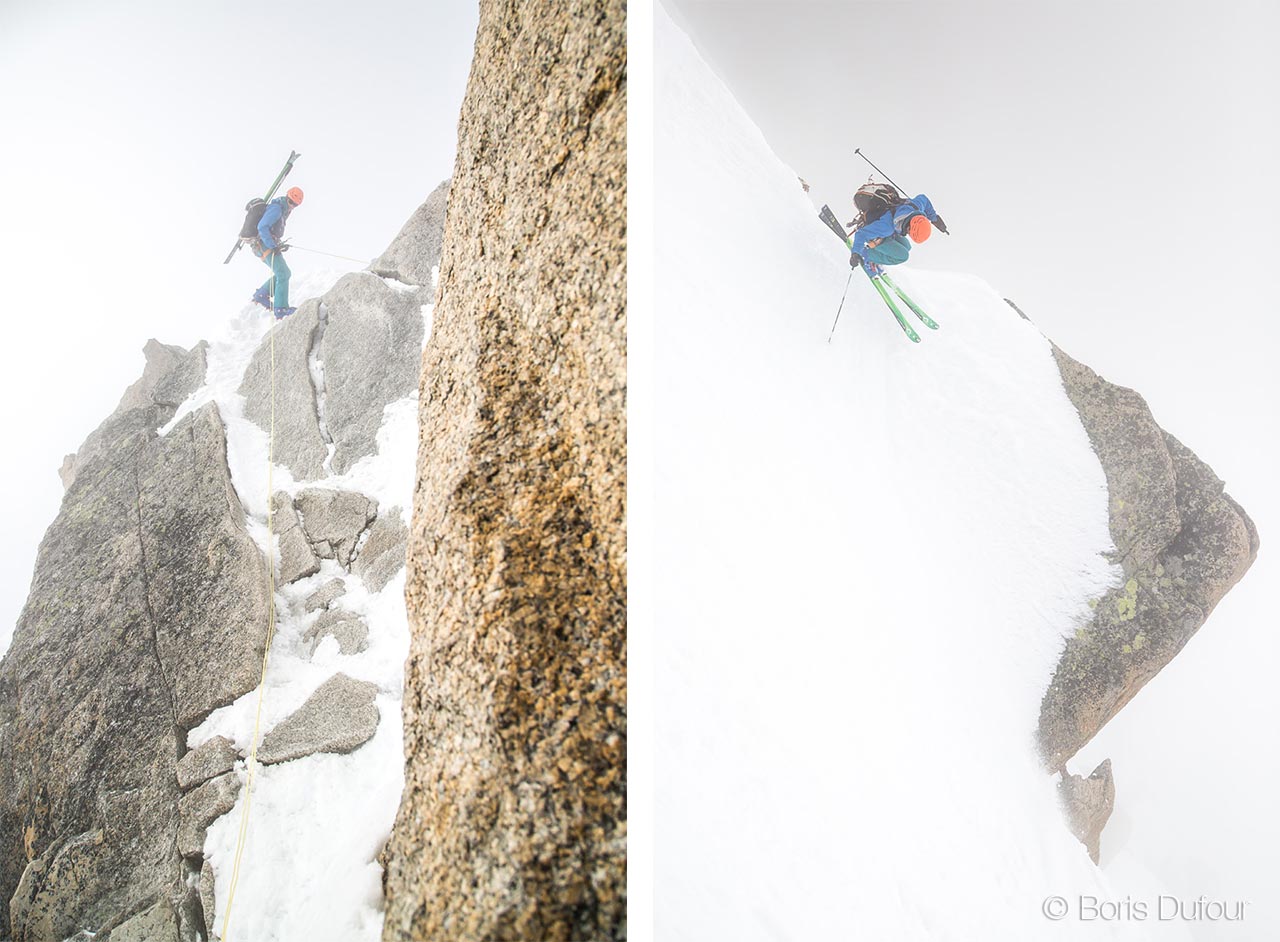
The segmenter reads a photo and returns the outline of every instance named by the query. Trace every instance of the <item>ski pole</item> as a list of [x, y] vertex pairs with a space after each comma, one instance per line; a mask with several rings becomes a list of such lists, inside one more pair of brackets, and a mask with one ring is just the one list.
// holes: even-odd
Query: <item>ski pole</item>
[[288, 243], [289, 247], [304, 251], [350, 261], [357, 262], [366, 262], [369, 260], [363, 259], [358, 259], [346, 256], [338, 255], [304, 247], [292, 243]]
[[870, 165], [873, 169], [884, 177], [886, 181], [895, 187], [905, 198], [907, 193], [893, 181], [871, 161], [866, 156], [861, 153], [860, 148], [856, 148], [854, 152]]
[[835, 329], [846, 298], [849, 285], [852, 279], [853, 270], [851, 270], [841, 300], [833, 326], [827, 342], [830, 343]]

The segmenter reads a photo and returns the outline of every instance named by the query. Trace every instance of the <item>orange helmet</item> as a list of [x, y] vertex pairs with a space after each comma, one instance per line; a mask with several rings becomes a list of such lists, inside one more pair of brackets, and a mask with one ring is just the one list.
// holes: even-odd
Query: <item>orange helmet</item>
[[917, 214], [910, 219], [908, 227], [908, 233], [912, 241], [918, 244], [924, 242], [930, 237], [932, 230], [932, 225], [928, 218], [922, 214]]
[[296, 206], [302, 203], [304, 195], [302, 189], [296, 186], [290, 188], [287, 192], [286, 196], [291, 203]]

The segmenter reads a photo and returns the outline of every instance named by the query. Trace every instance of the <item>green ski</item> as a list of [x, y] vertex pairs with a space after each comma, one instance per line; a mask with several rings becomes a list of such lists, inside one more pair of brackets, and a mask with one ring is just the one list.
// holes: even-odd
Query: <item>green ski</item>
[[882, 273], [879, 277], [906, 304], [927, 327], [934, 330], [939, 329], [939, 325], [927, 314], [890, 279], [887, 273]]
[[902, 313], [890, 296], [889, 292], [882, 283], [884, 276], [873, 276], [867, 271], [867, 275], [878, 292], [888, 306], [901, 327], [911, 341], [916, 343], [920, 343], [920, 337], [907, 321]]

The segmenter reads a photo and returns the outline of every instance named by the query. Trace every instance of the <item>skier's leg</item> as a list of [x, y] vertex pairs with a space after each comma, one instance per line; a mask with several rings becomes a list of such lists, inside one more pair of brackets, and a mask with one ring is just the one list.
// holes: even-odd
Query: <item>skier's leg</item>
[[900, 236], [893, 236], [885, 239], [865, 253], [865, 257], [870, 261], [879, 265], [889, 266], [903, 263], [908, 259], [910, 252], [910, 244]]
[[273, 261], [273, 270], [275, 282], [275, 292], [273, 301], [276, 308], [288, 307], [289, 287], [291, 272], [281, 252], [275, 252], [272, 257]]

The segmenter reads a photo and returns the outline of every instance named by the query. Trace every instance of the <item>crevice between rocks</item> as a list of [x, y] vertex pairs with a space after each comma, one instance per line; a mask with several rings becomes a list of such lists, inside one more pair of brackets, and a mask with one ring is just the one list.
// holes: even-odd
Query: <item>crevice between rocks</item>
[[140, 556], [140, 573], [143, 585], [144, 603], [152, 644], [152, 651], [161, 679], [164, 684], [171, 712], [172, 727], [175, 738], [174, 752], [175, 762], [181, 757], [182, 739], [180, 725], [178, 721], [174, 687], [165, 669], [159, 647], [157, 620], [151, 602], [144, 529], [141, 511], [141, 487], [139, 473], [136, 464], [133, 472], [135, 487], [135, 513]]
[[308, 353], [308, 372], [312, 386], [318, 429], [327, 449], [327, 455], [322, 464], [323, 470], [328, 474], [332, 474], [332, 463], [336, 450], [327, 422], [327, 394], [325, 384], [325, 374], [323, 360], [320, 355], [320, 349], [327, 326], [327, 314], [323, 302], [317, 302], [317, 325], [312, 331]]

